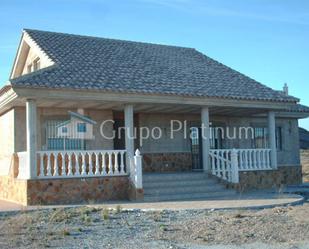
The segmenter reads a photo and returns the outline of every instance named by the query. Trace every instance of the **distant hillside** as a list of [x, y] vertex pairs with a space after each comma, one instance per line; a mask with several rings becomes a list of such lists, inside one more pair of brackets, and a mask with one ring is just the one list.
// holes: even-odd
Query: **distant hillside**
[[307, 131], [307, 130], [303, 128], [299, 128], [300, 145], [300, 148], [303, 149], [309, 149], [309, 131]]

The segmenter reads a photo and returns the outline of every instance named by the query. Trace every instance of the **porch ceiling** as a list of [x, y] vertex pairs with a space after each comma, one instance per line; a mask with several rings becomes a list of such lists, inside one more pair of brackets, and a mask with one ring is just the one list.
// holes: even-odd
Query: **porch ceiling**
[[[107, 101], [76, 101], [54, 100], [50, 100], [38, 99], [37, 102], [38, 107], [53, 108], [69, 108], [76, 109], [80, 108], [89, 109], [97, 109], [106, 110], [123, 111], [126, 102], [114, 101], [115, 102]], [[185, 114], [200, 114], [202, 106], [197, 105], [181, 104], [172, 104], [150, 103], [134, 103], [134, 112], [139, 113], [162, 113]], [[265, 109], [249, 108], [238, 107], [240, 108], [232, 107], [210, 107], [210, 115], [221, 116], [238, 116], [262, 114], [268, 111]], [[19, 101], [18, 106], [25, 106], [25, 101]]]

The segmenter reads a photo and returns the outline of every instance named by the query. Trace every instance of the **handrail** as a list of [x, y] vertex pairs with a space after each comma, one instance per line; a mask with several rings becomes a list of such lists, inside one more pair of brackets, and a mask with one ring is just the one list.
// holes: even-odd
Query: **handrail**
[[271, 149], [218, 149], [210, 150], [209, 156], [210, 154], [211, 171], [213, 175], [229, 182], [238, 183], [239, 181], [239, 171], [244, 171], [271, 170], [271, 161], [270, 157]]

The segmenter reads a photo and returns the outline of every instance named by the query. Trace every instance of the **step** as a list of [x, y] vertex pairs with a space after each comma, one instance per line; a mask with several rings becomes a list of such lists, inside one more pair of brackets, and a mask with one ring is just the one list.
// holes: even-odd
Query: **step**
[[156, 201], [166, 201], [187, 200], [199, 200], [224, 199], [228, 199], [232, 197], [232, 196], [237, 197], [237, 195], [236, 191], [232, 190], [224, 190], [219, 192], [205, 193], [194, 193], [176, 194], [172, 194], [168, 195], [164, 194], [158, 195], [149, 195], [145, 194], [144, 199], [144, 201], [149, 201], [147, 202]]
[[143, 182], [159, 182], [173, 180], [192, 180], [211, 179], [209, 178], [208, 178], [207, 174], [201, 173], [193, 173], [189, 172], [191, 173], [153, 173], [143, 174]]
[[173, 194], [192, 193], [203, 193], [216, 192], [225, 190], [224, 186], [220, 185], [204, 186], [196, 186], [192, 185], [194, 186], [184, 186], [186, 187], [180, 186], [175, 186], [172, 188], [144, 188], [144, 192], [147, 194], [151, 195], [152, 194], [162, 195], [167, 194]]
[[169, 188], [181, 186], [185, 187], [188, 186], [212, 186], [218, 184], [217, 180], [211, 179], [197, 179], [189, 180], [185, 179], [187, 180], [175, 180], [157, 181], [153, 181], [147, 182], [149, 181], [143, 181], [143, 184], [144, 188], [164, 188]]

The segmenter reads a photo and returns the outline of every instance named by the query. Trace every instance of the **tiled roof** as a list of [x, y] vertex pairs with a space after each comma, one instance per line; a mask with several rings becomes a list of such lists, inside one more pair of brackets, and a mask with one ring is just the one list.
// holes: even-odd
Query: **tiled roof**
[[285, 109], [289, 112], [293, 112], [304, 113], [309, 113], [309, 107], [299, 104], [298, 104], [291, 106], [287, 109]]
[[50, 32], [25, 29], [25, 31], [57, 65], [11, 80], [12, 86], [20, 86], [29, 87], [81, 89], [101, 90], [117, 92], [142, 93], [167, 94], [200, 97], [216, 97], [238, 99], [295, 102], [299, 100], [290, 96], [286, 96], [280, 91], [276, 91], [226, 66], [191, 48], [179, 47], [109, 39]]

